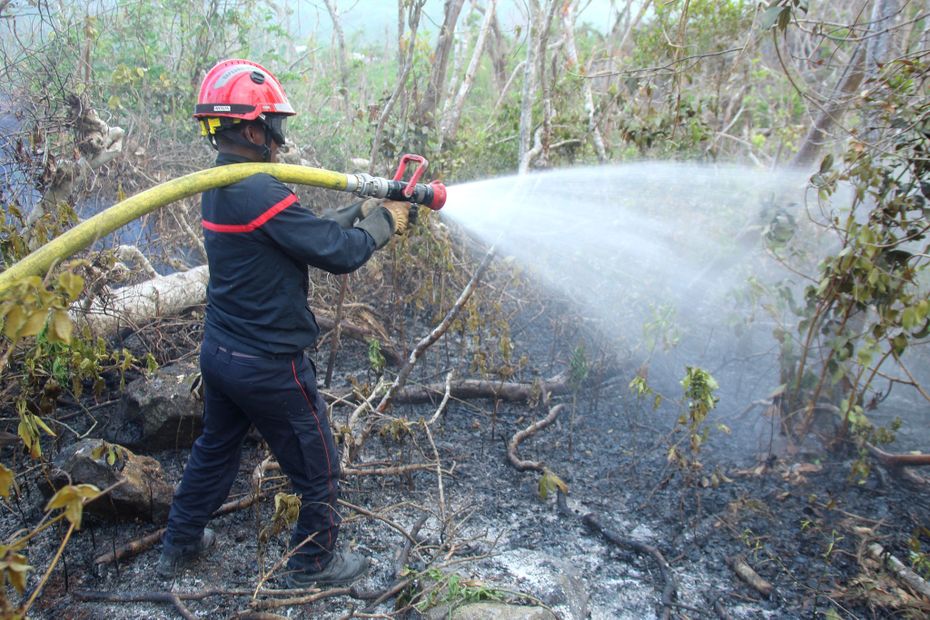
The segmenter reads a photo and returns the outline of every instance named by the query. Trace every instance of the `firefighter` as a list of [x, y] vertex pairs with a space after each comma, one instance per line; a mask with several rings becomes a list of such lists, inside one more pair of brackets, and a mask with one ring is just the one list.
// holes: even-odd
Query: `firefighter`
[[[226, 498], [238, 471], [242, 439], [252, 424], [259, 430], [301, 500], [301, 510], [291, 538], [292, 553], [286, 566], [287, 587], [350, 583], [366, 572], [369, 561], [361, 554], [336, 547], [341, 517], [337, 509], [339, 456], [328, 421], [325, 403], [317, 389], [315, 364], [303, 352], [315, 343], [320, 330], [308, 305], [308, 266], [339, 274], [355, 271], [407, 225], [409, 203], [370, 200], [334, 213], [329, 219], [317, 217], [303, 207], [290, 189], [270, 175], [257, 174], [231, 185], [205, 192], [202, 197], [202, 225], [210, 272], [200, 364], [204, 389], [204, 430], [195, 442], [172, 504], [157, 572], [167, 579], [213, 544], [216, 536], [205, 524]], [[218, 63], [203, 79], [194, 115], [199, 120], [202, 133], [218, 152], [216, 166], [245, 162], [275, 162], [279, 148], [285, 144], [285, 120], [295, 114], [278, 80], [264, 67], [246, 60], [233, 59]]]

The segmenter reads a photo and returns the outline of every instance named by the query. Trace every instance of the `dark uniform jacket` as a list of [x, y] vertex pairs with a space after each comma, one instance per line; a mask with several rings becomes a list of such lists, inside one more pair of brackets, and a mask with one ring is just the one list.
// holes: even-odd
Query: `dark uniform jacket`
[[[210, 274], [207, 295], [205, 337], [236, 351], [255, 355], [290, 356], [314, 344], [319, 334], [315, 318], [307, 304], [309, 284], [308, 265], [338, 274], [350, 272], [364, 264], [376, 249], [375, 241], [366, 231], [357, 228], [343, 229], [335, 222], [319, 218], [300, 205], [296, 195], [281, 182], [268, 174], [257, 174], [237, 183], [205, 192], [202, 198], [202, 221]], [[223, 153], [217, 157], [217, 165], [248, 162], [244, 157]]]

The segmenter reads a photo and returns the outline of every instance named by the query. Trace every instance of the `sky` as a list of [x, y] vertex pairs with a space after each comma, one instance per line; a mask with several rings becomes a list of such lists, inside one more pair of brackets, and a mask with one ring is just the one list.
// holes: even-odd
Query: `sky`
[[[397, 10], [396, 0], [336, 0], [341, 19], [343, 29], [347, 37], [358, 36], [367, 41], [396, 36]], [[318, 36], [328, 36], [331, 29], [331, 21], [323, 0], [302, 0], [293, 5], [296, 32], [301, 35], [316, 32]], [[581, 0], [582, 12], [576, 20], [579, 25], [586, 22], [598, 29], [605, 30], [610, 19], [612, 3], [619, 6], [627, 4], [622, 0]], [[525, 0], [498, 0], [498, 16], [504, 29], [523, 23]], [[443, 15], [444, 0], [427, 0], [421, 27], [435, 31], [441, 23]], [[461, 17], [467, 15], [469, 5], [467, 1]]]

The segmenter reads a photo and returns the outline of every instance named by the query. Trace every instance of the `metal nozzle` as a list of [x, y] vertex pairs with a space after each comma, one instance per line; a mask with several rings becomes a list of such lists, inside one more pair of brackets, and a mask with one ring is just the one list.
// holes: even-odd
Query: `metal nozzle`
[[439, 210], [444, 206], [446, 199], [446, 188], [440, 181], [434, 181], [430, 184], [416, 183], [411, 189], [406, 182], [376, 177], [362, 173], [360, 174], [348, 175], [347, 189], [362, 197], [369, 197], [408, 202], [423, 205], [433, 210]]

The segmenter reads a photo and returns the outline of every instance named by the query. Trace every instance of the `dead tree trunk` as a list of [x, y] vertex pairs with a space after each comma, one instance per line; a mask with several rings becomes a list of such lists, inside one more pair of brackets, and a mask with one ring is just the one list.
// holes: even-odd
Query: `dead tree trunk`
[[[446, 84], [446, 89], [444, 94], [441, 113], [437, 115], [440, 129], [443, 128], [460, 85], [461, 66], [467, 53], [471, 46], [471, 39], [473, 35], [470, 29], [459, 29], [452, 50], [450, 62], [451, 66], [447, 71], [448, 78]], [[443, 137], [442, 131], [439, 137]]]
[[507, 50], [506, 42], [500, 30], [499, 22], [495, 13], [491, 25], [491, 34], [488, 46], [488, 52], [491, 60], [496, 87], [501, 91], [507, 83], [508, 77], [507, 62], [506, 58]]
[[[930, 50], [930, 19], [926, 19], [925, 22], [924, 30], [920, 39], [919, 48], [921, 50], [926, 51]], [[927, 2], [926, 10], [930, 13], [930, 2]]]
[[459, 15], [465, 0], [445, 0], [444, 19], [437, 41], [433, 56], [432, 70], [425, 94], [417, 109], [417, 116], [430, 126], [434, 126], [436, 121], [436, 112], [441, 109], [442, 98], [445, 88], [447, 67], [454, 39], [454, 34]]
[[122, 153], [124, 133], [122, 128], [108, 126], [88, 104], [83, 98], [73, 96], [68, 101], [72, 113], [75, 143], [80, 156], [77, 160], [63, 158], [57, 161], [54, 168], [47, 172], [51, 178], [40, 201], [32, 210], [27, 217], [25, 234], [29, 243], [34, 244], [30, 232], [33, 225], [57, 204], [67, 200], [76, 186], [91, 172], [109, 162]]
[[[896, 47], [896, 34], [893, 28], [895, 20], [900, 11], [900, 0], [874, 0], [870, 21], [870, 33], [875, 33], [866, 41], [864, 78], [867, 83], [877, 78], [882, 66], [887, 63], [893, 51]], [[873, 144], [879, 140], [883, 133], [879, 126], [880, 116], [875, 109], [870, 109], [864, 116], [863, 136], [865, 141]]]
[[552, 103], [552, 89], [551, 84], [555, 79], [555, 66], [553, 65], [552, 77], [547, 78], [546, 69], [548, 62], [547, 54], [549, 45], [549, 37], [555, 12], [560, 5], [559, 0], [550, 0], [545, 16], [545, 20], [541, 32], [539, 48], [539, 79], [542, 92], [543, 113], [542, 152], [544, 163], [548, 167], [552, 132], [552, 120], [555, 114]]
[[881, 66], [886, 63], [894, 46], [895, 41], [894, 22], [901, 9], [899, 0], [875, 0], [872, 8], [869, 31], [870, 36], [866, 43], [866, 76], [869, 80], [876, 76]]
[[855, 52], [845, 69], [844, 74], [829, 101], [824, 104], [805, 137], [797, 153], [790, 163], [791, 167], [808, 168], [815, 162], [832, 128], [842, 117], [863, 80], [863, 66], [865, 55], [865, 46], [860, 46]]
[[[398, 77], [401, 73], [404, 65], [405, 50], [403, 41], [405, 30], [405, 0], [397, 0], [397, 57]], [[412, 45], [414, 41], [410, 41], [407, 45]]]
[[[547, 60], [548, 38], [555, 11], [560, 5], [558, 0], [550, 0], [542, 7], [534, 0], [531, 5], [531, 25], [528, 42], [527, 75], [527, 80], [524, 84], [524, 97], [521, 107], [521, 116], [520, 123], [521, 155], [518, 169], [520, 174], [526, 173], [535, 159], [540, 158], [547, 161], [551, 134], [551, 122], [553, 114], [551, 103], [551, 89], [545, 75], [545, 68]], [[534, 134], [535, 144], [531, 149], [529, 145], [529, 135], [532, 129], [532, 109], [536, 93], [541, 87], [542, 91], [543, 124]]]
[[369, 156], [369, 172], [373, 174], [376, 167], [376, 161], [380, 148], [384, 127], [394, 108], [398, 99], [405, 89], [408, 76], [412, 67], [415, 48], [415, 41], [422, 8], [425, 0], [416, 0], [410, 5], [408, 14], [409, 38], [406, 54], [394, 91], [382, 109], [374, 134], [371, 150]]
[[489, 0], [484, 19], [480, 28], [471, 59], [449, 112], [449, 115], [443, 124], [443, 133], [444, 139], [454, 139], [457, 132], [465, 101], [476, 76], [490, 27], [495, 15], [497, 0]]
[[339, 89], [343, 102], [346, 113], [350, 108], [348, 90], [349, 79], [344, 35], [335, 0], [324, 0], [327, 9], [332, 21], [334, 34], [337, 46], [337, 59], [339, 68], [340, 80], [340, 87]]
[[652, 0], [644, 0], [637, 15], [631, 20], [617, 46], [617, 49], [622, 53], [624, 47], [632, 34], [633, 31], [640, 22], [648, 9], [652, 3]]
[[[175, 316], [192, 307], [204, 304], [206, 300], [206, 287], [209, 277], [207, 265], [165, 276], [158, 276], [139, 284], [105, 292], [96, 298], [88, 305], [75, 305], [71, 310], [72, 319], [79, 324], [86, 324], [96, 336], [111, 337], [123, 328], [144, 326], [160, 318]], [[351, 323], [343, 319], [341, 323], [341, 335], [365, 343], [376, 336], [382, 343], [381, 352], [390, 365], [397, 366], [404, 361], [396, 346], [387, 341], [384, 335], [374, 330]], [[337, 322], [331, 317], [316, 311], [316, 320], [322, 330], [334, 330]], [[122, 246], [118, 251], [125, 258], [137, 262], [146, 260], [137, 249]]]
[[[822, 107], [791, 163], [793, 167], [808, 168], [815, 162], [832, 128], [839, 123], [858, 90], [864, 79], [874, 78], [877, 74], [880, 64], [887, 62], [895, 38], [893, 26], [894, 20], [900, 12], [899, 0], [874, 0], [866, 41], [860, 44], [845, 68], [842, 76], [830, 99]], [[875, 124], [872, 115], [866, 117], [865, 139], [871, 141], [878, 137], [872, 130]]]
[[[583, 84], [584, 107], [588, 120], [588, 132], [590, 136], [600, 163], [606, 163], [607, 157], [604, 142], [596, 121], [595, 114], [596, 110], [590, 81], [583, 75], [584, 79]], [[563, 15], [563, 27], [565, 39], [565, 51], [571, 69], [581, 73], [582, 69], [579, 59], [574, 35], [575, 21], [574, 4], [569, 4], [566, 8]]]
[[519, 173], [524, 174], [528, 171], [530, 162], [527, 156], [530, 150], [530, 142], [533, 131], [532, 124], [532, 109], [537, 89], [537, 46], [535, 41], [536, 31], [539, 27], [537, 22], [541, 13], [538, 0], [529, 0], [528, 7], [526, 43], [527, 55], [524, 70], [524, 80], [522, 92], [519, 128]]

